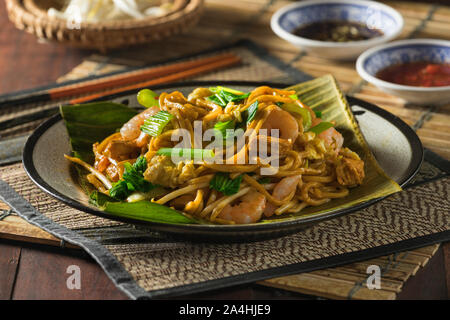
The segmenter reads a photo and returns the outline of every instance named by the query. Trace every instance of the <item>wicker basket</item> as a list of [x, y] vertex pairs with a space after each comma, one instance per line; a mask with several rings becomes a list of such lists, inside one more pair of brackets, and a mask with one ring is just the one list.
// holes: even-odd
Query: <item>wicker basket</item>
[[49, 40], [80, 48], [95, 49], [103, 52], [114, 49], [137, 45], [163, 39], [185, 31], [197, 23], [203, 10], [203, 0], [175, 0], [173, 9], [165, 15], [160, 17], [152, 17], [136, 20], [132, 19], [94, 23], [81, 23], [74, 28], [65, 20], [47, 16], [47, 9], [51, 7], [58, 7], [59, 2], [54, 0], [6, 0], [9, 19], [19, 28], [35, 35], [41, 39]]

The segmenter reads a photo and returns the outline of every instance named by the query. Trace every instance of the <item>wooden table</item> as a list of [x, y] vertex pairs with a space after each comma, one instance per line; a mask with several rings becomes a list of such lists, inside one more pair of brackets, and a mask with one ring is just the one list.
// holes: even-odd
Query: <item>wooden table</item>
[[[0, 239], [0, 299], [127, 299], [126, 295], [116, 288], [99, 266], [81, 250], [59, 248]], [[33, 36], [17, 30], [8, 22], [4, 6], [0, 4], [0, 76], [0, 94], [24, 89], [51, 83], [90, 56], [92, 52], [66, 48], [58, 45], [38, 43]], [[431, 259], [429, 263], [405, 284], [404, 288], [398, 296], [399, 299], [450, 299], [450, 243], [444, 243]], [[281, 290], [267, 288], [255, 284], [251, 284], [183, 297], [180, 298], [239, 299], [315, 299], [315, 297], [303, 295]], [[81, 270], [81, 290], [68, 290], [66, 283], [68, 276], [67, 267], [71, 265], [78, 265]], [[280, 51], [276, 53], [279, 57], [295, 57], [296, 53]], [[265, 44], [261, 39], [255, 38], [261, 44]]]

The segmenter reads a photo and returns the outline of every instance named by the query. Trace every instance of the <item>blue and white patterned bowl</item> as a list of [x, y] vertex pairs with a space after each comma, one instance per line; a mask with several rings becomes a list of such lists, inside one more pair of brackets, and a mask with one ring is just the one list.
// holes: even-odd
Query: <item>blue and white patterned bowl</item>
[[[299, 47], [317, 56], [331, 59], [344, 60], [349, 60], [357, 58], [364, 51], [373, 46], [390, 41], [399, 35], [403, 28], [404, 22], [400, 13], [388, 6], [374, 1], [352, 0], [309, 0], [295, 3], [286, 6], [280, 9], [272, 16], [271, 23], [271, 28], [278, 36]], [[291, 33], [295, 29], [301, 26], [315, 22], [326, 20], [339, 20], [359, 22], [382, 31], [384, 35], [366, 40], [346, 42], [342, 43], [337, 42], [319, 41], [300, 37]]]
[[357, 60], [356, 67], [359, 74], [363, 79], [386, 92], [397, 96], [409, 102], [422, 105], [427, 104], [442, 104], [450, 101], [450, 86], [432, 87], [420, 87], [401, 85], [385, 81], [376, 77], [377, 72], [389, 66], [403, 63], [423, 61], [438, 63], [450, 63], [450, 41], [434, 39], [414, 39], [397, 41], [387, 44], [378, 46], [368, 50], [362, 54]]

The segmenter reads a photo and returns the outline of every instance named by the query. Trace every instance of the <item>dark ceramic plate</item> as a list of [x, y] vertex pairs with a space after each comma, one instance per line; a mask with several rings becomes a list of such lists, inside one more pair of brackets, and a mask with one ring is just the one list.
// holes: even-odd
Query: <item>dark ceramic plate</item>
[[[138, 226], [184, 238], [218, 241], [250, 241], [275, 237], [297, 232], [311, 225], [324, 220], [359, 210], [374, 203], [380, 199], [371, 200], [345, 209], [336, 210], [315, 216], [299, 217], [289, 220], [266, 223], [246, 225], [179, 225], [145, 222], [132, 219], [115, 217], [99, 210], [88, 202], [89, 198], [81, 189], [72, 177], [71, 164], [62, 156], [71, 152], [68, 135], [63, 121], [60, 115], [56, 115], [44, 123], [31, 135], [26, 144], [23, 155], [24, 168], [32, 180], [43, 190], [54, 197], [75, 208], [105, 218], [112, 219], [134, 224]], [[423, 157], [423, 150], [420, 140], [412, 129], [396, 116], [374, 105], [348, 96], [348, 101], [370, 148], [383, 170], [395, 181], [403, 187], [417, 172], [420, 167]], [[158, 92], [172, 90], [178, 90], [187, 94], [197, 87], [207, 87], [221, 84], [244, 91], [248, 91], [263, 84], [257, 82], [188, 82], [151, 88]], [[108, 97], [101, 99], [125, 103], [132, 107], [137, 107], [136, 92], [127, 93]], [[283, 84], [271, 84], [263, 83], [275, 87], [288, 87]]]

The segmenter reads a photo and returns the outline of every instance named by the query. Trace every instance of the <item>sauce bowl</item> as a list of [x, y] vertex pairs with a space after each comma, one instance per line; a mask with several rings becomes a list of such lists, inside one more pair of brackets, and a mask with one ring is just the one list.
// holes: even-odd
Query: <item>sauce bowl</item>
[[362, 78], [368, 82], [374, 85], [383, 91], [401, 98], [408, 102], [421, 105], [430, 104], [436, 105], [446, 103], [450, 101], [450, 86], [428, 87], [423, 87], [403, 85], [385, 81], [376, 77], [377, 73], [384, 68], [395, 65], [412, 62], [419, 62], [424, 61], [434, 63], [450, 63], [450, 41], [434, 39], [413, 39], [411, 40], [402, 40], [378, 46], [370, 49], [365, 52], [357, 59], [356, 66], [357, 71]]
[[[374, 1], [358, 0], [308, 0], [291, 4], [284, 7], [275, 12], [271, 19], [271, 28], [279, 37], [304, 50], [316, 56], [330, 59], [343, 60], [354, 60], [364, 51], [373, 46], [387, 42], [397, 37], [403, 29], [404, 21], [400, 13], [394, 9], [386, 5]], [[375, 28], [382, 31], [383, 35], [365, 40], [344, 42], [320, 41], [310, 39], [298, 36], [292, 33], [295, 29], [315, 22], [326, 21], [330, 20], [359, 22], [366, 25], [371, 28]]]

